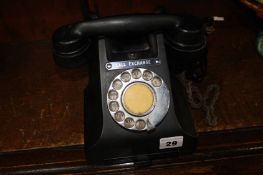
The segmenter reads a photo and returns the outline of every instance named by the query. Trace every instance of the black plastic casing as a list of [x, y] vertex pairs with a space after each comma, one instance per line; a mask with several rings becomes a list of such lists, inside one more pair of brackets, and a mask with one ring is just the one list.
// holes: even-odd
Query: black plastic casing
[[[99, 54], [99, 59], [93, 61], [90, 65], [90, 80], [89, 85], [85, 91], [85, 143], [87, 160], [92, 163], [97, 164], [108, 164], [130, 162], [134, 162], [140, 164], [140, 162], [149, 162], [153, 159], [162, 158], [173, 155], [184, 154], [194, 152], [196, 145], [196, 135], [190, 111], [189, 111], [185, 97], [184, 90], [178, 81], [174, 78], [171, 79], [167, 61], [163, 35], [161, 34], [156, 34], [156, 40], [158, 52], [158, 58], [161, 62], [161, 65], [141, 66], [138, 67], [148, 69], [158, 74], [165, 81], [170, 92], [170, 107], [163, 121], [152, 131], [148, 132], [146, 131], [138, 132], [125, 129], [117, 124], [112, 118], [107, 106], [107, 92], [111, 82], [114, 78], [116, 76], [126, 69], [116, 70], [108, 70], [104, 67], [108, 62], [105, 39], [100, 39], [98, 42]], [[183, 146], [177, 148], [159, 149], [160, 138], [183, 136]]]
[[[94, 41], [97, 41], [97, 37], [104, 36], [108, 36], [121, 37], [128, 40], [128, 37], [132, 38], [136, 35], [146, 35], [152, 32], [160, 32], [165, 34], [167, 49], [167, 53], [169, 56], [170, 61], [169, 65], [175, 74], [185, 71], [189, 80], [201, 80], [205, 75], [207, 71], [206, 69], [207, 65], [207, 47], [204, 21], [197, 17], [190, 15], [182, 15], [142, 14], [140, 15], [128, 15], [99, 18], [89, 21], [84, 21], [73, 24], [63, 26], [57, 29], [52, 36], [53, 46], [53, 53], [56, 64], [66, 68], [77, 68], [84, 64], [88, 64], [92, 59], [87, 59], [87, 54], [90, 58], [93, 50]], [[175, 54], [177, 58], [173, 58]]]
[[169, 66], [170, 70], [173, 70], [172, 74], [178, 74], [184, 71], [187, 79], [194, 81], [200, 81], [204, 78], [207, 73], [207, 39], [205, 27], [204, 22], [197, 17], [189, 15], [181, 15], [182, 20], [181, 25], [173, 30], [165, 33], [165, 40], [167, 57], [169, 58]]

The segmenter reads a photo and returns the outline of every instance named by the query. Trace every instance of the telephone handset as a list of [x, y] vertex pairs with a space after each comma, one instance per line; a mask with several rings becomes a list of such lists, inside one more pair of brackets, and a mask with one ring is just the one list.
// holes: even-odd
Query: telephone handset
[[53, 34], [54, 62], [63, 67], [73, 68], [88, 62], [90, 77], [89, 84], [85, 91], [85, 102], [84, 106], [85, 112], [85, 144], [88, 160], [95, 163], [116, 163], [131, 161], [138, 162], [174, 154], [191, 152], [195, 149], [196, 136], [190, 113], [187, 107], [183, 89], [175, 76], [181, 72], [186, 72], [187, 78], [194, 80], [199, 80], [206, 74], [206, 62], [207, 46], [203, 20], [190, 15], [152, 15], [134, 15], [107, 17], [77, 23], [61, 27]]

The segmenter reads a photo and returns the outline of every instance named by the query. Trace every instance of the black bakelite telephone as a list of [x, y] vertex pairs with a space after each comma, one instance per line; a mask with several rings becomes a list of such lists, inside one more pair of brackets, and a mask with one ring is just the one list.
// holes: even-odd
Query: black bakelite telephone
[[202, 19], [189, 15], [175, 15], [147, 14], [145, 15], [133, 15], [105, 17], [63, 26], [56, 30], [53, 36], [53, 45], [55, 62], [62, 67], [73, 68], [88, 63], [90, 78], [89, 84], [85, 91], [85, 102], [84, 106], [85, 112], [85, 148], [88, 160], [93, 163], [113, 163], [134, 162], [139, 164], [143, 162], [150, 162], [152, 159], [193, 152], [196, 144], [196, 135], [190, 112], [188, 108], [183, 88], [176, 78], [177, 74], [184, 72], [187, 78], [196, 81], [200, 80], [206, 74], [207, 58], [207, 43], [204, 24]]

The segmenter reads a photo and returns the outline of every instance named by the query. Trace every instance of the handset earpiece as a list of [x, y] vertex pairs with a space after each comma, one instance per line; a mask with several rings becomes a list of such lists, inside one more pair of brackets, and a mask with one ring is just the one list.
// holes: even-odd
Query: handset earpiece
[[53, 49], [54, 59], [57, 65], [58, 65], [65, 68], [75, 68], [79, 67], [84, 64], [86, 64], [88, 60], [87, 57], [87, 53], [91, 52], [91, 47], [92, 43], [90, 38], [86, 37], [81, 37], [74, 35], [73, 36], [71, 32], [72, 28], [72, 25], [67, 25], [59, 28], [55, 31], [52, 38], [53, 44]]
[[[92, 39], [84, 36], [77, 36], [72, 33], [72, 27], [75, 25], [73, 24], [69, 25], [66, 25], [59, 28], [55, 31], [52, 37], [53, 45], [53, 52], [55, 63], [60, 66], [66, 68], [77, 68], [88, 63], [88, 61], [91, 61], [91, 57], [93, 56], [94, 49], [92, 46]], [[89, 10], [89, 4], [86, 0], [82, 0], [80, 1], [80, 5], [85, 20], [88, 21], [93, 20], [98, 18], [97, 14]]]
[[194, 16], [188, 15], [181, 15], [182, 22], [181, 20], [181, 25], [173, 30], [168, 31], [165, 35], [166, 47], [170, 69], [174, 71], [172, 74], [177, 74], [181, 72], [185, 71], [187, 78], [194, 81], [198, 81], [202, 79], [206, 75], [207, 69], [207, 39], [205, 31], [205, 27], [202, 19]]

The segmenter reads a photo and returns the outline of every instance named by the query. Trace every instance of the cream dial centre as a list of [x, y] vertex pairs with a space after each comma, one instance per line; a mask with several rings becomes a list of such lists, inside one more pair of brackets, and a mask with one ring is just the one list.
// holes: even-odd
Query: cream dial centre
[[147, 114], [153, 110], [155, 102], [155, 94], [152, 88], [148, 85], [144, 83], [136, 82], [134, 83], [133, 83], [126, 88], [122, 96], [122, 102], [124, 107], [126, 111], [133, 115], [138, 116], [142, 116]]

